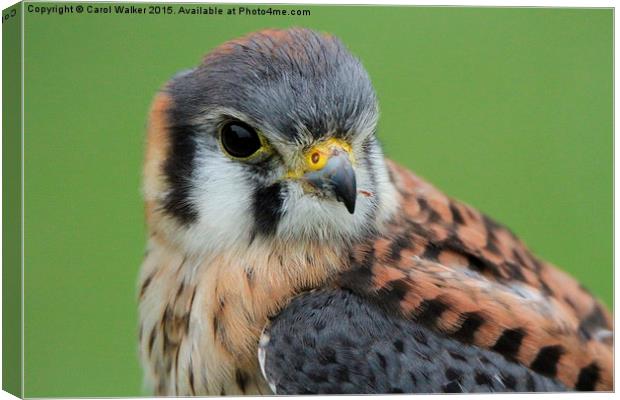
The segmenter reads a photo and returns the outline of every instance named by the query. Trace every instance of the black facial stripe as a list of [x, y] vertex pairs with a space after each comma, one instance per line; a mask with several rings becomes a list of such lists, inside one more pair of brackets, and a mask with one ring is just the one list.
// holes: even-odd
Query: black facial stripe
[[254, 193], [253, 205], [254, 225], [254, 229], [257, 233], [268, 236], [273, 235], [276, 231], [279, 222], [282, 216], [282, 208], [283, 200], [282, 193], [283, 187], [279, 182], [269, 186], [257, 188]]
[[192, 223], [198, 216], [197, 209], [188, 201], [191, 187], [191, 179], [196, 151], [195, 133], [195, 129], [192, 125], [178, 124], [174, 122], [175, 113], [171, 112], [170, 118], [173, 122], [170, 128], [170, 151], [165, 162], [164, 171], [170, 187], [170, 191], [165, 200], [164, 207], [166, 211], [177, 218], [181, 223], [186, 224]]

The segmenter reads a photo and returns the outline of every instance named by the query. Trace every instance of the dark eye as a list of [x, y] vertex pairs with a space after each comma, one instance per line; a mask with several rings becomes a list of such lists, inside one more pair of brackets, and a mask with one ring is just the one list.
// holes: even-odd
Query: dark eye
[[263, 146], [258, 135], [254, 129], [245, 123], [238, 121], [234, 122], [230, 122], [223, 126], [221, 130], [221, 140], [223, 148], [232, 156], [238, 158], [245, 158], [249, 157], [258, 151]]

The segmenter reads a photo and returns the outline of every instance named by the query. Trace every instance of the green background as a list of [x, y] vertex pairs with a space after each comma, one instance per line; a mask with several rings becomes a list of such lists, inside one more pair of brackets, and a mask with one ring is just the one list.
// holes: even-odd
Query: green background
[[144, 394], [137, 352], [136, 280], [145, 242], [140, 177], [146, 116], [153, 94], [174, 72], [197, 65], [203, 54], [224, 41], [264, 27], [304, 26], [336, 34], [360, 57], [370, 73], [381, 101], [380, 137], [389, 156], [416, 171], [450, 195], [470, 203], [511, 227], [536, 253], [568, 270], [610, 305], [612, 293], [612, 10], [458, 8], [295, 6], [312, 9], [312, 16], [295, 17], [146, 15], [25, 15], [25, 395], [30, 396], [112, 396]]

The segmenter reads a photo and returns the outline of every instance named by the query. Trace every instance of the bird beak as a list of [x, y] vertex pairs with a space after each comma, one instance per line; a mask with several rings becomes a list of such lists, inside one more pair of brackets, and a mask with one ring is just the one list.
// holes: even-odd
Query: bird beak
[[353, 162], [350, 145], [336, 139], [331, 139], [323, 143], [317, 145], [308, 151], [306, 155], [306, 161], [307, 167], [302, 179], [316, 189], [324, 194], [333, 196], [337, 201], [342, 202], [350, 213], [354, 214], [357, 193], [355, 172], [353, 168]]

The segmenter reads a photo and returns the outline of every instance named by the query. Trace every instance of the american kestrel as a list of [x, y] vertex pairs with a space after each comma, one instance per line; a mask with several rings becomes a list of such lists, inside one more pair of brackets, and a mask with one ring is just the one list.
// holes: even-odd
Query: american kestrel
[[612, 325], [609, 311], [573, 278], [536, 257], [510, 230], [467, 205], [447, 197], [430, 184], [384, 157], [376, 135], [378, 102], [368, 74], [360, 63], [336, 37], [304, 29], [263, 30], [221, 45], [206, 56], [198, 67], [178, 74], [156, 95], [150, 114], [144, 168], [145, 211], [150, 239], [139, 282], [140, 348], [146, 379], [157, 395], [179, 395], [516, 391], [612, 390]]

